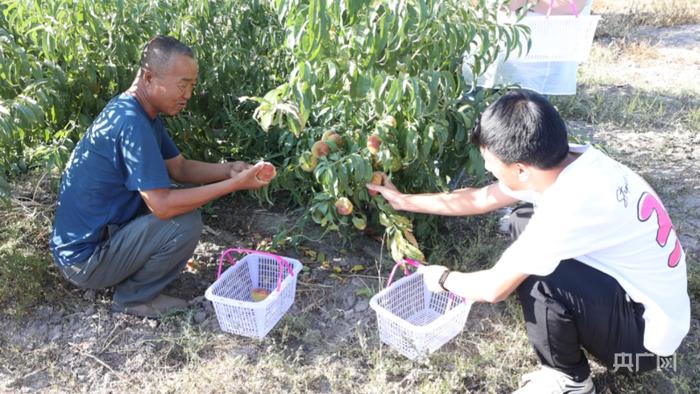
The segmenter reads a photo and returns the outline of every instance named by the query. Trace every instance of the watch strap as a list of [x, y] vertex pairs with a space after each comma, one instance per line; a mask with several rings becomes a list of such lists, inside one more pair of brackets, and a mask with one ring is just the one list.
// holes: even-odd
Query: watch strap
[[451, 272], [449, 269], [445, 269], [440, 277], [438, 281], [438, 283], [442, 288], [445, 291], [450, 291], [446, 289], [444, 284], [447, 279], [447, 278]]

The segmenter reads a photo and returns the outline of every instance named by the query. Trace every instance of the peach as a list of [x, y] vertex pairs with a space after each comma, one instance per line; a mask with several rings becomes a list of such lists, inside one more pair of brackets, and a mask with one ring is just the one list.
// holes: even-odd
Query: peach
[[268, 297], [270, 293], [267, 289], [263, 288], [253, 288], [251, 291], [251, 298], [254, 302], [258, 302], [262, 301]]
[[323, 135], [321, 141], [326, 142], [331, 141], [337, 148], [341, 148], [344, 144], [344, 140], [343, 139], [339, 134], [332, 130], [327, 130]]
[[353, 210], [353, 206], [351, 202], [348, 198], [344, 197], [340, 197], [336, 202], [335, 205], [337, 213], [342, 216], [346, 216], [351, 214]]
[[263, 167], [260, 169], [256, 175], [256, 177], [259, 181], [264, 182], [269, 182], [274, 178], [276, 174], [276, 170], [274, 166], [272, 164], [268, 163], [264, 163]]
[[373, 134], [368, 137], [367, 142], [367, 147], [369, 151], [372, 155], [376, 155], [377, 154], [382, 143], [382, 142], [378, 134]]
[[[382, 173], [378, 171], [374, 171], [372, 175], [370, 182], [372, 184], [381, 186], [383, 184], [383, 180]], [[372, 190], [368, 190], [370, 196], [375, 196], [378, 192]]]
[[326, 156], [330, 151], [330, 149], [327, 143], [323, 141], [319, 141], [315, 142], [311, 149], [312, 155], [318, 158]]
[[312, 172], [316, 168], [318, 161], [317, 157], [312, 154], [312, 153], [307, 151], [302, 154], [299, 159], [299, 164], [302, 170], [306, 172]]
[[390, 127], [395, 128], [397, 124], [397, 122], [394, 116], [390, 115], [384, 116], [383, 123], [389, 126]]

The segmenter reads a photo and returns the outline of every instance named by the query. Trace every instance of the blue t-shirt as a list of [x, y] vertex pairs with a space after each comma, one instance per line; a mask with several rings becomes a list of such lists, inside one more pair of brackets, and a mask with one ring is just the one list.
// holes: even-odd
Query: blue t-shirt
[[55, 260], [59, 265], [71, 265], [85, 261], [90, 257], [99, 243], [105, 240], [107, 225], [121, 225], [133, 219], [144, 206], [139, 191], [170, 187], [171, 183], [164, 161], [179, 156], [179, 151], [167, 132], [160, 117], [150, 118], [137, 100], [132, 95], [122, 94], [111, 100], [98, 116], [77, 145], [63, 174], [50, 246]]

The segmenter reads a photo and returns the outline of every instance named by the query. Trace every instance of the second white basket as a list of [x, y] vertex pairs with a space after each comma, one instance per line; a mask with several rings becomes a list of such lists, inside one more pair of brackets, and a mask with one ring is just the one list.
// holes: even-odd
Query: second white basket
[[[219, 270], [220, 277], [205, 291], [205, 297], [212, 302], [220, 326], [223, 331], [239, 335], [261, 339], [273, 328], [291, 306], [295, 297], [297, 276], [303, 267], [298, 260], [280, 256], [265, 252], [234, 248], [224, 251], [221, 256]], [[225, 257], [229, 258], [230, 252], [250, 253], [220, 275], [221, 265]], [[255, 302], [252, 298], [252, 290], [259, 287], [270, 293], [264, 300]]]
[[430, 292], [425, 285], [422, 274], [414, 273], [393, 283], [389, 283], [386, 288], [371, 298], [370, 305], [377, 315], [378, 327], [380, 340], [410, 359], [414, 360], [422, 358], [433, 352], [457, 335], [463, 330], [472, 302], [446, 292]]
[[[554, 16], [538, 15], [528, 15], [518, 23], [530, 27], [531, 48], [520, 57], [517, 52], [511, 54], [509, 58], [523, 62], [564, 61], [581, 63], [588, 60], [595, 32], [600, 19], [600, 15], [558, 15]], [[522, 48], [527, 48], [527, 40], [523, 38]]]

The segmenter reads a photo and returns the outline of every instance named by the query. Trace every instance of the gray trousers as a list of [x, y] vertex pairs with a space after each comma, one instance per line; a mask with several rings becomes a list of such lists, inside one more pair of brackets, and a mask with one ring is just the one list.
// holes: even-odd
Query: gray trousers
[[109, 226], [107, 239], [98, 246], [89, 259], [84, 262], [70, 266], [61, 267], [62, 272], [70, 282], [82, 288], [98, 289], [116, 285], [113, 299], [116, 304], [127, 307], [150, 301], [158, 295], [182, 270], [193, 253], [201, 234], [202, 222], [199, 209], [167, 220], [161, 220], [151, 214], [142, 215], [121, 226]]

